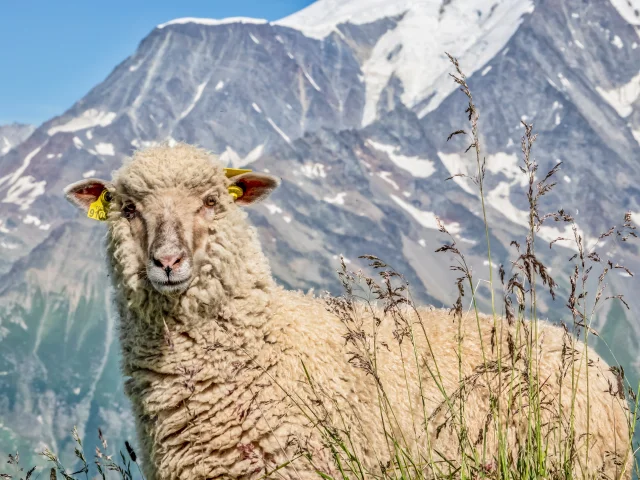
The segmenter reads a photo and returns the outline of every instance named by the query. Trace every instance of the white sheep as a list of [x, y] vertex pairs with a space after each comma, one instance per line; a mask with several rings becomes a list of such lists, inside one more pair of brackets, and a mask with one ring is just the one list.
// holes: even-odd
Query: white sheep
[[[276, 286], [254, 230], [241, 207], [264, 199], [280, 182], [272, 176], [250, 172], [227, 178], [221, 164], [208, 152], [185, 144], [140, 149], [115, 175], [111, 182], [88, 178], [64, 189], [68, 199], [95, 219], [107, 213], [107, 251], [120, 319], [120, 337], [127, 396], [132, 402], [145, 472], [148, 479], [260, 478], [265, 475], [284, 478], [319, 478], [316, 469], [336, 478], [340, 476], [321, 426], [333, 426], [362, 461], [364, 472], [379, 472], [390, 460], [389, 432], [413, 455], [432, 460], [444, 473], [460, 463], [460, 430], [456, 425], [460, 402], [457, 324], [444, 310], [419, 309], [421, 325], [415, 336], [419, 355], [418, 368], [409, 340], [399, 345], [392, 339], [393, 322], [384, 318], [378, 332], [382, 347], [377, 348], [378, 381], [364, 370], [350, 364], [341, 321], [328, 311], [323, 300]], [[624, 402], [607, 392], [615, 377], [604, 368], [590, 368], [590, 416], [587, 430], [586, 366], [576, 375], [575, 454], [571, 468], [580, 476], [601, 474], [630, 477], [629, 433]], [[496, 453], [495, 418], [489, 417], [489, 388], [501, 398], [501, 422], [509, 427], [506, 441], [512, 453], [527, 435], [526, 390], [508, 407], [507, 393], [496, 390], [508, 380], [508, 374], [500, 381], [490, 368], [482, 372], [483, 359], [475, 317], [464, 322], [462, 374], [470, 382], [462, 401], [469, 443], [481, 438], [486, 424], [486, 458], [490, 465]], [[541, 323], [538, 340], [543, 402], [542, 420], [551, 448], [566, 446], [567, 433], [554, 420], [560, 411], [567, 420], [571, 403], [571, 372], [567, 381], [564, 331], [557, 327]], [[491, 347], [493, 318], [481, 317], [482, 340], [490, 361], [496, 359]], [[585, 432], [590, 431], [589, 463], [585, 464]], [[380, 409], [385, 410], [395, 423], [383, 425]], [[595, 366], [606, 367], [592, 350], [588, 353]], [[455, 406], [452, 413], [439, 388], [443, 389]], [[503, 353], [508, 351], [506, 331], [502, 343]], [[409, 313], [410, 323], [419, 321], [415, 313]], [[386, 400], [380, 406], [380, 384]]]

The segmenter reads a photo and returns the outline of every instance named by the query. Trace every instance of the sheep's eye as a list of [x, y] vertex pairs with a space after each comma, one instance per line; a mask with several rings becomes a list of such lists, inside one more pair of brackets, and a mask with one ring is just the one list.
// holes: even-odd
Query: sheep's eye
[[131, 219], [135, 216], [136, 212], [136, 208], [134, 204], [132, 203], [126, 203], [124, 206], [122, 211], [125, 218], [130, 219]]
[[205, 206], [210, 208], [215, 206], [216, 205], [218, 201], [218, 197], [215, 195], [211, 194], [206, 196], [203, 202]]

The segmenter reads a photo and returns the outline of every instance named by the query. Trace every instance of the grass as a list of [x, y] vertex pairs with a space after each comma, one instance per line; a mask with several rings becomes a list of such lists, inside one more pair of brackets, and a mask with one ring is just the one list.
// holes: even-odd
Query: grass
[[[540, 176], [533, 152], [537, 138], [531, 125], [523, 123], [521, 172], [527, 178], [528, 231], [525, 239], [511, 242], [516, 255], [508, 268], [501, 264], [496, 279], [491, 251], [490, 225], [485, 202], [485, 162], [479, 132], [480, 117], [465, 76], [455, 58], [449, 57], [456, 72], [451, 76], [466, 97], [469, 134], [464, 128], [451, 133], [448, 140], [461, 135], [469, 139], [469, 149], [475, 154], [476, 172], [470, 180], [475, 184], [485, 226], [491, 325], [490, 341], [483, 335], [476, 286], [478, 281], [464, 253], [442, 222], [439, 230], [450, 239], [437, 250], [453, 258], [452, 269], [458, 276], [455, 286], [459, 295], [451, 310], [452, 321], [457, 322], [457, 381], [454, 389], [448, 387], [406, 279], [378, 257], [364, 255], [375, 275], [349, 271], [344, 262], [338, 274], [345, 293], [338, 297], [326, 295], [327, 308], [342, 321], [351, 365], [373, 379], [378, 400], [375, 415], [387, 440], [387, 452], [379, 452], [379, 463], [372, 469], [362, 457], [351, 432], [359, 425], [349, 425], [346, 413], [304, 367], [307, 384], [316, 396], [313, 404], [298, 405], [319, 434], [334, 464], [336, 475], [315, 466], [319, 478], [406, 480], [433, 478], [480, 479], [561, 479], [586, 478], [583, 466], [589, 464], [593, 448], [589, 422], [591, 405], [587, 394], [587, 435], [576, 434], [576, 420], [581, 413], [576, 404], [578, 379], [585, 373], [588, 392], [590, 375], [597, 374], [599, 366], [590, 361], [587, 349], [598, 335], [593, 326], [599, 308], [606, 301], [619, 302], [620, 308], [629, 308], [621, 296], [607, 293], [606, 277], [614, 270], [631, 271], [603, 259], [595, 249], [587, 247], [573, 219], [562, 209], [546, 215], [539, 211], [541, 199], [555, 187], [553, 180], [561, 164]], [[540, 296], [556, 297], [557, 284], [538, 252], [540, 227], [548, 221], [570, 224], [576, 253], [571, 259], [567, 304], [573, 322], [564, 328], [561, 380], [570, 382], [569, 399], [549, 399], [545, 394], [546, 374], [541, 366], [538, 344]], [[20, 466], [18, 454], [9, 458], [8, 471], [1, 478], [62, 477], [66, 479], [89, 478], [90, 469], [103, 479], [112, 474], [124, 480], [142, 477], [135, 450], [126, 442], [126, 454], [107, 455], [108, 445], [100, 432], [101, 445], [91, 462], [86, 459], [79, 436], [74, 429], [78, 470], [67, 470], [52, 451], [42, 452], [52, 466], [46, 471], [25, 470]], [[411, 348], [400, 350], [412, 431], [405, 431], [380, 372], [385, 368], [379, 357], [380, 350], [390, 348], [378, 334], [383, 322], [392, 322], [394, 340]], [[617, 382], [609, 385], [609, 393], [616, 402], [627, 404], [630, 433], [624, 456], [608, 459], [620, 466], [616, 478], [624, 478], [628, 457], [634, 457], [633, 470], [638, 473], [634, 442], [638, 405], [637, 386], [629, 384], [621, 365], [610, 366]], [[464, 299], [468, 295], [482, 359], [468, 374], [464, 365], [468, 358], [463, 338], [474, 333], [464, 330]], [[483, 427], [475, 438], [469, 424], [469, 399], [480, 384], [487, 387], [488, 409]], [[430, 432], [437, 418], [444, 419], [435, 426], [436, 435], [445, 429], [455, 432], [459, 455], [450, 458], [437, 450]], [[601, 234], [599, 241], [612, 237], [623, 243], [636, 236], [630, 214], [625, 214], [621, 225]], [[302, 448], [290, 461], [266, 473], [263, 478], [279, 478], [282, 469], [301, 461], [314, 465], [314, 456]], [[509, 420], [514, 414], [526, 417], [524, 431], [510, 431]], [[418, 398], [411, 397], [410, 369], [417, 369]], [[432, 383], [440, 402], [433, 412], [427, 407], [434, 390], [426, 384]], [[413, 448], [410, 439], [423, 433], [426, 441], [420, 449]], [[423, 361], [422, 345], [426, 345], [431, 362]], [[576, 356], [578, 349], [587, 353]], [[568, 401], [568, 411], [561, 406]], [[337, 417], [327, 413], [336, 410]]]

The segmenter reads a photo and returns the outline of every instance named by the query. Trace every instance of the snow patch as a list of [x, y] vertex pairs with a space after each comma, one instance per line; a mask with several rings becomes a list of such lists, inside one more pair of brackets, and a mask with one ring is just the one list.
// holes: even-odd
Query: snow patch
[[309, 163], [304, 165], [300, 169], [300, 173], [306, 177], [311, 179], [320, 178], [326, 178], [325, 165], [318, 163]]
[[99, 143], [95, 145], [95, 148], [98, 154], [106, 156], [114, 156], [115, 154], [115, 150], [113, 144], [109, 143]]
[[244, 158], [243, 165], [247, 165], [254, 162], [260, 158], [261, 157], [264, 150], [264, 144], [261, 144], [256, 147], [250, 152], [247, 154], [248, 155]]
[[391, 172], [382, 171], [384, 172], [379, 172], [378, 175], [380, 177], [385, 181], [394, 187], [395, 191], [400, 189], [398, 185], [391, 177]]
[[23, 219], [23, 223], [29, 225], [40, 226], [42, 222], [39, 218], [32, 215], [27, 214]]
[[605, 90], [600, 87], [595, 87], [598, 92], [617, 112], [622, 118], [629, 116], [633, 110], [632, 104], [640, 97], [640, 73], [639, 73], [626, 84], [620, 87], [609, 90]]
[[395, 146], [384, 144], [368, 139], [367, 143], [377, 150], [386, 153], [392, 162], [397, 166], [407, 171], [417, 178], [428, 178], [436, 172], [434, 161], [422, 159], [416, 156], [409, 157], [396, 153], [400, 148]]
[[281, 208], [274, 204], [270, 203], [264, 203], [263, 205], [268, 209], [271, 215], [277, 214], [281, 214], [283, 212]]
[[89, 109], [81, 114], [79, 117], [74, 118], [63, 124], [52, 127], [48, 131], [49, 136], [59, 132], [73, 132], [98, 126], [105, 127], [111, 124], [117, 115], [115, 112], [105, 112], [94, 109]]
[[610, 0], [612, 5], [617, 9], [619, 13], [629, 24], [636, 25], [640, 25], [640, 16], [638, 12], [640, 12], [640, 0]]
[[262, 113], [262, 111], [260, 107], [255, 103], [252, 103], [252, 107], [256, 112], [261, 113]]
[[565, 175], [564, 176], [563, 178], [566, 183], [571, 183], [571, 178], [569, 176]]
[[497, 186], [487, 194], [487, 203], [497, 211], [508, 219], [517, 224], [526, 228], [528, 228], [529, 215], [528, 212], [520, 210], [511, 203], [510, 198], [510, 183], [506, 182], [499, 182]]
[[0, 155], [3, 155], [10, 151], [13, 145], [12, 145], [6, 137], [3, 137], [2, 140], [4, 145], [1, 149], [0, 147]]
[[300, 67], [304, 75], [309, 82], [310, 82], [314, 89], [315, 89], [319, 92], [321, 92], [322, 91], [318, 85], [307, 71], [301, 66], [302, 67]]
[[8, 189], [5, 197], [2, 201], [2, 203], [11, 203], [20, 206], [20, 210], [24, 210], [28, 209], [38, 196], [42, 195], [45, 191], [46, 181], [36, 181], [34, 177], [30, 176], [24, 176], [26, 177], [21, 177]]
[[583, 44], [578, 40], [574, 40], [575, 45], [581, 49], [584, 49], [585, 48]]
[[96, 170], [90, 170], [83, 173], [83, 178], [88, 178], [92, 177], [96, 174]]
[[[500, 182], [487, 196], [487, 204], [513, 222], [525, 228], [529, 228], [529, 213], [516, 207], [511, 203], [510, 196], [510, 184], [506, 182]], [[555, 241], [558, 237], [569, 238], [570, 240], [557, 241], [556, 244], [577, 251], [577, 248], [573, 239], [574, 238], [571, 224], [565, 224], [562, 230], [555, 226], [543, 225], [536, 234], [539, 239], [548, 242]], [[585, 245], [589, 246], [592, 240], [588, 239], [582, 230], [578, 226], [578, 231], [585, 241]]]
[[478, 243], [477, 241], [472, 239], [468, 239], [464, 237], [458, 236], [457, 238], [462, 242], [467, 243], [472, 245], [476, 245]]
[[571, 88], [571, 84], [569, 80], [561, 73], [558, 73], [557, 75], [560, 81], [560, 82], [565, 89], [567, 89]]
[[25, 156], [22, 164], [17, 170], [12, 173], [0, 178], [0, 186], [7, 182], [9, 186], [18, 181], [22, 174], [23, 174], [30, 164], [32, 159], [39, 153], [46, 143], [38, 147]]
[[224, 88], [225, 83], [223, 82], [225, 81], [220, 81], [216, 84], [215, 89], [217, 91], [219, 91]]
[[336, 197], [331, 198], [329, 197], [324, 197], [323, 200], [328, 203], [333, 204], [344, 205], [345, 203], [344, 198], [348, 195], [344, 192], [336, 194]]
[[158, 29], [162, 29], [170, 25], [194, 23], [195, 24], [210, 26], [224, 25], [236, 23], [243, 24], [266, 24], [269, 22], [264, 19], [260, 19], [245, 17], [233, 17], [222, 19], [201, 18], [191, 17], [184, 17], [175, 19], [157, 26]]
[[41, 230], [49, 230], [50, 226], [50, 224], [42, 224], [41, 220], [39, 218], [32, 215], [26, 215], [24, 219], [23, 218], [23, 223], [24, 223], [28, 225], [33, 225]]
[[269, 123], [284, 140], [290, 145], [292, 144], [291, 140], [290, 139], [275, 123], [270, 117], [267, 117], [267, 120]]
[[193, 109], [197, 103], [200, 99], [205, 88], [209, 81], [202, 82], [197, 88], [196, 93], [191, 103], [180, 115], [179, 120], [184, 119]]
[[472, 176], [472, 174], [467, 167], [467, 163], [461, 155], [456, 153], [447, 154], [442, 152], [438, 152], [438, 156], [449, 173], [453, 177], [453, 181], [466, 192], [473, 195], [477, 193], [473, 187], [470, 179], [462, 176], [453, 176], [460, 174]]
[[235, 167], [239, 166], [242, 162], [241, 158], [237, 152], [227, 145], [225, 151], [220, 155], [219, 160], [225, 165], [231, 167]]
[[256, 44], [260, 44], [260, 41], [251, 33], [249, 33], [249, 35], [252, 41]]
[[86, 134], [85, 134], [87, 139], [90, 140], [94, 137], [93, 136], [92, 130], [87, 130]]
[[79, 137], [75, 136], [77, 137], [73, 137], [73, 143], [74, 145], [77, 149], [81, 149], [84, 145], [82, 141]]
[[147, 141], [136, 139], [135, 139], [130, 142], [132, 146], [139, 149], [142, 148], [146, 148], [159, 145], [158, 144], [158, 142], [154, 141]]
[[[543, 225], [536, 234], [542, 240], [549, 243], [559, 238], [564, 238], [568, 240], [561, 240], [554, 243], [556, 245], [570, 249], [577, 252], [578, 248], [575, 243], [574, 234], [571, 224], [564, 224], [563, 230], [555, 226]], [[588, 251], [594, 244], [594, 240], [588, 238], [582, 230], [577, 226], [578, 233], [583, 239], [585, 247]]]
[[487, 74], [491, 71], [492, 67], [493, 66], [489, 65], [481, 72], [481, 76], [485, 76]]
[[527, 178], [522, 172], [518, 164], [519, 160], [516, 154], [509, 154], [502, 152], [501, 152], [487, 156], [486, 161], [486, 170], [493, 174], [504, 174], [508, 179], [512, 180], [512, 185], [518, 183], [522, 186], [526, 186], [528, 182]]
[[[391, 195], [392, 200], [397, 203], [400, 207], [406, 211], [421, 225], [426, 228], [437, 230], [439, 229], [437, 217], [433, 212], [423, 211], [418, 209], [395, 195]], [[460, 233], [460, 224], [456, 222], [449, 224], [444, 224], [441, 219], [441, 223], [446, 226], [447, 230], [452, 234]]]
[[625, 46], [624, 45], [621, 39], [618, 35], [615, 35], [614, 38], [611, 43], [619, 49], [621, 49]]

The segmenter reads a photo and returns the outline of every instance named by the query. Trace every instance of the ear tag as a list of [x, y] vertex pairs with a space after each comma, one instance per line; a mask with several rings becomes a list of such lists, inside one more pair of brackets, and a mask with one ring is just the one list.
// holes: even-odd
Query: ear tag
[[[227, 178], [232, 178], [242, 174], [251, 172], [253, 170], [247, 169], [243, 169], [225, 168], [225, 174]], [[227, 188], [229, 193], [234, 199], [234, 201], [238, 199], [244, 195], [244, 192], [242, 188], [236, 185], [231, 185]]]
[[227, 178], [231, 178], [242, 174], [251, 172], [253, 170], [247, 169], [246, 169], [224, 168], [224, 170]]
[[106, 221], [109, 208], [111, 200], [111, 193], [106, 189], [102, 191], [102, 192], [98, 199], [90, 205], [87, 215], [87, 217], [95, 220], [102, 221]]
[[242, 188], [236, 185], [232, 185], [228, 187], [228, 191], [231, 196], [235, 198], [233, 199], [236, 200], [241, 197], [243, 196], [244, 192]]

